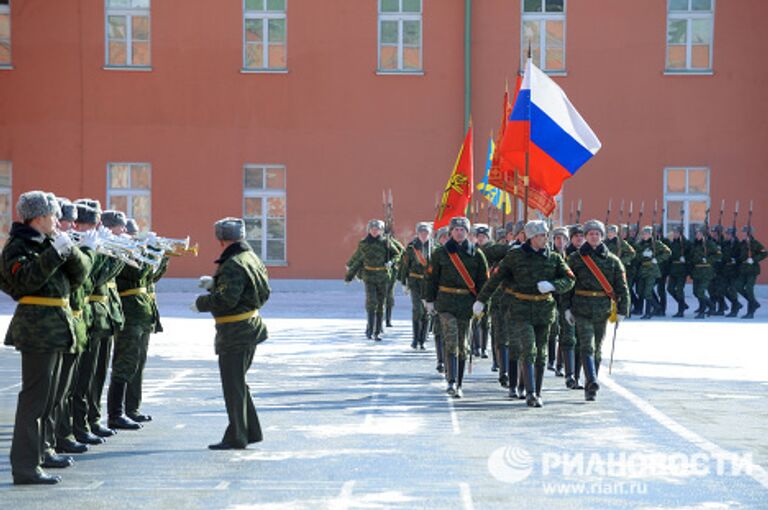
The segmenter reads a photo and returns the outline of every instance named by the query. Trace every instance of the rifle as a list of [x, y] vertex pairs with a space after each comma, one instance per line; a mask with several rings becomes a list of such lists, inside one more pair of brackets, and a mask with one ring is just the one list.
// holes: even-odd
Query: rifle
[[610, 215], [612, 206], [612, 198], [609, 198], [609, 201], [604, 224], [607, 225], [609, 220]]
[[684, 202], [681, 202], [680, 217], [681, 223], [680, 227], [681, 231], [682, 246], [681, 247], [682, 252], [684, 253], [685, 243], [685, 237], [684, 233], [685, 233], [684, 227], [685, 221], [685, 215]]
[[387, 194], [387, 190], [382, 190], [384, 214], [384, 224], [385, 222], [384, 234], [387, 248], [387, 262], [391, 261], [390, 245], [391, 247], [391, 237], [393, 232], [394, 226], [393, 204], [392, 193], [391, 189], [389, 189]]
[[[624, 199], [622, 199], [620, 207], [618, 219], [617, 246], [617, 255], [620, 259], [621, 257], [623, 245], [622, 230], [622, 225], [624, 206]], [[610, 211], [610, 201], [609, 203], [609, 213]]]
[[576, 212], [576, 224], [579, 224], [581, 215], [582, 204], [582, 200], [580, 198], [578, 201], [578, 204]]
[[721, 207], [719, 212], [718, 227], [718, 244], [722, 244], [723, 240], [722, 225], [722, 220], [724, 209], [725, 204], [725, 200], [723, 198], [721, 202]]
[[638, 217], [636, 227], [635, 240], [636, 240], [640, 233], [640, 226], [641, 222], [644, 212], [644, 201], [642, 201], [638, 215]]
[[733, 214], [732, 229], [734, 233], [734, 237], [735, 237], [737, 226], [737, 218], [739, 210], [739, 201], [737, 200], [735, 204], [734, 212]]
[[629, 238], [629, 234], [630, 226], [632, 222], [633, 208], [633, 201], [630, 201], [628, 214], [627, 223], [627, 229], [624, 236], [624, 240], [626, 240]]
[[656, 256], [656, 225], [655, 223], [657, 215], [658, 209], [658, 202], [656, 199], [654, 202], [654, 207], [652, 216], [651, 229], [651, 246], [654, 259]]
[[568, 221], [569, 225], [572, 225], [573, 224], [572, 219], [573, 221], [574, 205], [573, 201], [571, 201], [570, 208], [569, 216], [568, 217]]
[[747, 238], [746, 240], [748, 253], [748, 258], [752, 258], [752, 243], [754, 240], [752, 233], [751, 221], [753, 209], [753, 202], [754, 201], [750, 200], [750, 205], [748, 214], [747, 227]]

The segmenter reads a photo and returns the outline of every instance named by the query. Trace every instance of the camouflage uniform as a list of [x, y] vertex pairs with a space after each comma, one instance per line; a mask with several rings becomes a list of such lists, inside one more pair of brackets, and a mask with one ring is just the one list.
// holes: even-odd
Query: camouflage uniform
[[434, 244], [429, 240], [423, 244], [418, 237], [409, 243], [400, 262], [400, 282], [408, 288], [412, 303], [412, 314], [413, 336], [411, 347], [415, 349], [419, 346], [423, 349], [428, 334], [429, 318], [423, 306], [425, 277]]
[[723, 277], [726, 283], [725, 292], [725, 296], [730, 302], [730, 311], [726, 317], [736, 317], [739, 311], [742, 307], [738, 299], [738, 293], [737, 284], [739, 273], [738, 256], [739, 258], [739, 241], [736, 237], [736, 229], [732, 227], [727, 229], [726, 236], [730, 238], [724, 239], [720, 246], [722, 257], [721, 262], [723, 269]]
[[[760, 273], [760, 261], [764, 260], [768, 254], [762, 244], [752, 237], [751, 233], [747, 232], [747, 237], [740, 242], [738, 262], [739, 262], [739, 274], [736, 285], [739, 293], [747, 300], [747, 312], [742, 318], [750, 319], [754, 317], [754, 312], [760, 307], [760, 303], [756, 299], [754, 293], [754, 288], [757, 278]], [[743, 227], [746, 232], [748, 227]]]
[[690, 272], [693, 282], [693, 293], [700, 303], [695, 318], [701, 319], [715, 310], [714, 304], [708, 295], [708, 290], [715, 273], [713, 265], [721, 259], [721, 255], [719, 247], [711, 238], [705, 237], [702, 239], [696, 239], [691, 242], [687, 259], [689, 263]]
[[680, 237], [671, 241], [669, 245], [671, 254], [669, 259], [670, 263], [670, 269], [668, 291], [678, 304], [678, 312], [672, 317], [683, 317], [684, 312], [688, 307], [685, 301], [685, 294], [684, 290], [688, 273], [686, 258], [689, 252], [690, 242], [684, 236], [680, 235]]
[[[504, 298], [503, 289], [499, 287], [489, 299], [488, 307], [491, 324], [491, 339], [494, 365], [499, 372], [498, 380], [502, 387], [509, 387], [509, 362], [508, 358], [511, 350], [515, 355], [515, 359], [519, 359], [520, 351], [519, 345], [510, 341], [511, 335], [506, 335], [506, 328], [505, 312], [502, 305]], [[480, 248], [486, 257], [491, 272], [504, 258], [510, 249], [509, 245], [502, 243], [489, 243]]]
[[239, 241], [228, 246], [216, 262], [219, 266], [213, 278], [213, 286], [209, 294], [197, 297], [195, 305], [198, 311], [211, 313], [216, 321], [215, 351], [219, 358], [220, 374], [229, 423], [220, 445], [236, 448], [244, 448], [247, 444], [262, 441], [262, 431], [246, 379], [246, 374], [252, 362], [257, 345], [267, 338], [267, 330], [258, 311], [267, 301], [271, 293], [266, 267], [245, 241]]
[[394, 300], [395, 286], [399, 269], [399, 262], [406, 248], [397, 239], [389, 234], [387, 236], [391, 242], [392, 245], [397, 251], [394, 261], [393, 269], [390, 273], [386, 291], [385, 306], [385, 323], [386, 327], [392, 327], [391, 318], [392, 320], [392, 312], [395, 302]]
[[[636, 242], [635, 248], [637, 255], [636, 259], [638, 264], [637, 281], [637, 290], [639, 298], [645, 301], [646, 311], [641, 319], [649, 319], [654, 315], [659, 312], [661, 305], [654, 293], [654, 289], [656, 282], [661, 276], [661, 271], [658, 264], [664, 263], [669, 257], [671, 253], [670, 249], [661, 241], [650, 238], [646, 240], [641, 239]], [[646, 232], [652, 232], [651, 227], [646, 227], [642, 230]]]

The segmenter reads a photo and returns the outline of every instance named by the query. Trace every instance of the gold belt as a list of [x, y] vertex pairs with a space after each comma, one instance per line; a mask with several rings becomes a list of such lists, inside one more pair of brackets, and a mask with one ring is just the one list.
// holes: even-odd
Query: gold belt
[[671, 262], [674, 264], [685, 264], [685, 262], [682, 262], [678, 260]]
[[72, 310], [72, 314], [74, 318], [78, 318], [78, 319], [82, 318], [83, 312], [82, 310]]
[[248, 319], [259, 314], [258, 310], [253, 310], [247, 312], [235, 315], [221, 316], [214, 318], [216, 324], [220, 324], [236, 322], [243, 321]]
[[711, 265], [706, 263], [704, 264], [696, 264], [695, 267], [700, 268], [707, 267], [711, 267]]
[[442, 292], [451, 294], [462, 295], [466, 295], [470, 293], [469, 289], [457, 288], [447, 287], [443, 286], [439, 286], [439, 291]]
[[147, 289], [144, 287], [139, 287], [137, 288], [130, 289], [120, 292], [119, 291], [119, 296], [122, 297], [130, 296], [134, 295], [147, 294]]
[[383, 271], [387, 269], [387, 267], [385, 266], [366, 266], [368, 265], [364, 266], [364, 269], [371, 271]]
[[505, 289], [505, 292], [514, 296], [519, 299], [527, 301], [542, 301], [546, 300], [550, 298], [550, 293], [544, 294], [539, 294], [537, 295], [520, 293], [511, 289]]
[[425, 275], [421, 274], [412, 272], [407, 275], [412, 278], [421, 279], [423, 279]]
[[106, 286], [109, 288], [117, 288], [117, 286], [115, 281], [110, 281], [106, 283]]
[[649, 266], [653, 265], [653, 262], [647, 261], [649, 262], [642, 262], [642, 265], [645, 266]]
[[103, 295], [93, 294], [89, 296], [85, 299], [89, 302], [96, 302], [100, 303], [105, 304], [109, 301], [109, 296]]
[[19, 304], [32, 305], [46, 306], [55, 307], [67, 307], [69, 304], [69, 300], [66, 298], [56, 298], [36, 296], [24, 296], [19, 299]]
[[606, 296], [605, 292], [601, 291], [576, 290], [575, 289], [575, 294], [580, 296], [595, 297], [604, 297]]

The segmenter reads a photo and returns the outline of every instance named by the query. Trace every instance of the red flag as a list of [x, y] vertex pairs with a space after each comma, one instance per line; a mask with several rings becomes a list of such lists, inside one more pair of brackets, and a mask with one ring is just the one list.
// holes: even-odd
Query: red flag
[[456, 160], [452, 174], [443, 192], [442, 197], [433, 226], [435, 230], [447, 225], [453, 217], [466, 215], [466, 210], [472, 196], [473, 180], [473, 168], [472, 127], [470, 123], [466, 136]]

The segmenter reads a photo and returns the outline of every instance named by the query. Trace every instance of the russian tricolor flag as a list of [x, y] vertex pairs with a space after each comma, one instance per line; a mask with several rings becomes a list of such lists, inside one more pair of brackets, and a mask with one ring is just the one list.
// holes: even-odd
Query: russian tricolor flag
[[529, 151], [529, 183], [553, 197], [560, 192], [563, 182], [577, 172], [601, 147], [600, 141], [569, 100], [564, 92], [553, 80], [533, 64], [530, 57], [527, 62], [522, 83], [510, 116], [502, 146], [502, 157], [522, 172], [524, 164], [524, 153]]

